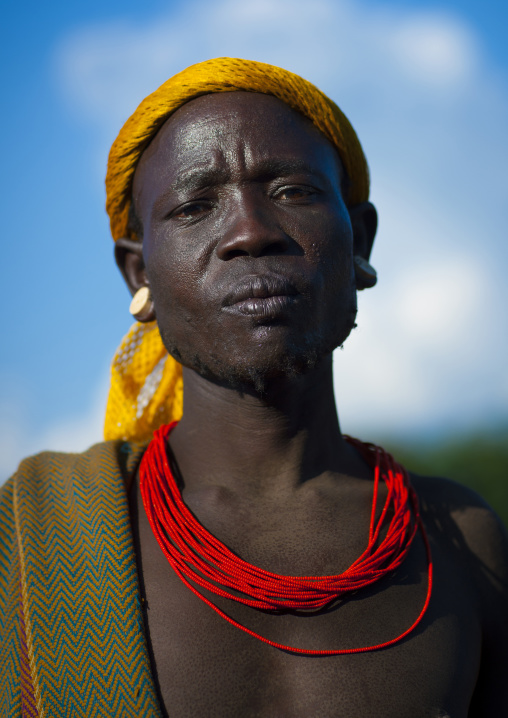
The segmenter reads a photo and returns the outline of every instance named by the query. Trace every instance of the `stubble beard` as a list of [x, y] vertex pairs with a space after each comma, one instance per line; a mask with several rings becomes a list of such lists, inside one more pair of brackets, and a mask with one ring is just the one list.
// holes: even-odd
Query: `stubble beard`
[[208, 380], [242, 393], [252, 393], [263, 396], [267, 394], [274, 382], [279, 382], [282, 378], [290, 380], [315, 369], [324, 357], [332, 353], [334, 349], [342, 346], [355, 326], [357, 312], [356, 293], [347, 312], [341, 312], [341, 320], [336, 322], [325, 332], [309, 332], [287, 346], [284, 351], [275, 356], [271, 355], [266, 363], [256, 366], [243, 360], [227, 362], [218, 355], [182, 350], [172, 338], [161, 332], [163, 341], [169, 354], [184, 366], [191, 369], [204, 378]]

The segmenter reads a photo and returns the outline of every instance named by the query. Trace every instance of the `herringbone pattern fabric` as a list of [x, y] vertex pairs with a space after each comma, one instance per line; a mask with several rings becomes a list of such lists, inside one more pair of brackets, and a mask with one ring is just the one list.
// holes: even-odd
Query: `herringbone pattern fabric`
[[20, 636], [19, 632], [20, 598], [19, 565], [13, 510], [13, 479], [1, 489], [0, 496], [0, 715], [12, 718], [21, 716]]
[[[87, 718], [160, 716], [149, 663], [143, 626], [124, 479], [137, 463], [142, 447], [118, 442], [106, 442], [78, 455], [45, 453], [24, 461], [14, 478], [2, 489], [0, 508], [0, 592], [2, 615], [0, 698], [0, 715]], [[23, 676], [23, 627], [26, 635], [26, 659], [29, 675]]]

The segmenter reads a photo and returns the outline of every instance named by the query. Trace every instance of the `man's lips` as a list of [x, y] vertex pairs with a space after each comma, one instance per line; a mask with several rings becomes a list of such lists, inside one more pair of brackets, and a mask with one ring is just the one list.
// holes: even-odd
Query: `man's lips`
[[293, 282], [286, 277], [279, 275], [267, 274], [269, 275], [255, 275], [244, 278], [229, 291], [222, 303], [223, 308], [230, 312], [253, 316], [259, 316], [263, 318], [275, 318], [296, 301], [300, 293]]

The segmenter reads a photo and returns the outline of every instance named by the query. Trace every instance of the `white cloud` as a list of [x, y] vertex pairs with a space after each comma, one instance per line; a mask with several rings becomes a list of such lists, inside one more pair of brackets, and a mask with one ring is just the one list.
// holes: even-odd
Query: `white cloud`
[[456, 18], [432, 13], [408, 14], [381, 4], [372, 7], [347, 1], [317, 0], [312, 5], [302, 0], [251, 0], [239, 3], [234, 0], [221, 0], [213, 3], [191, 0], [173, 8], [170, 14], [161, 16], [141, 25], [122, 21], [83, 28], [64, 37], [55, 54], [57, 72], [64, 93], [77, 110], [103, 125], [117, 124], [128, 116], [145, 95], [170, 76], [188, 65], [211, 57], [229, 55], [282, 64], [289, 69], [303, 73], [308, 79], [340, 92], [345, 87], [375, 81], [383, 90], [392, 85], [396, 93], [403, 77], [417, 84], [453, 87], [471, 75], [478, 61], [473, 35]]
[[245, 57], [281, 65], [310, 79], [339, 102], [356, 125], [371, 163], [375, 201], [381, 214], [380, 232], [372, 259], [380, 274], [379, 286], [360, 300], [359, 328], [337, 357], [336, 380], [344, 415], [353, 427], [371, 426], [393, 429], [426, 427], [436, 422], [475, 421], [493, 412], [508, 412], [505, 360], [507, 340], [496, 326], [496, 308], [506, 306], [508, 299], [500, 257], [506, 253], [502, 198], [506, 199], [505, 173], [508, 157], [505, 128], [508, 104], [507, 91], [488, 66], [477, 35], [457, 15], [396, 9], [389, 4], [320, 0], [311, 5], [303, 0], [218, 0], [212, 3], [190, 0], [163, 15], [136, 26], [124, 21], [84, 28], [63, 38], [54, 59], [63, 96], [79, 115], [99, 128], [98, 142], [103, 148], [140, 100], [173, 73], [209, 57], [225, 55]]
[[450, 350], [468, 328], [470, 317], [478, 305], [483, 287], [481, 272], [473, 262], [464, 258], [446, 257], [441, 256], [439, 264], [432, 263], [414, 268], [411, 276], [405, 276], [396, 290], [401, 299], [398, 305], [398, 318], [404, 334], [412, 339], [421, 348], [431, 343]]
[[477, 63], [475, 43], [470, 33], [456, 21], [440, 15], [427, 14], [414, 16], [401, 23], [392, 34], [390, 45], [396, 59], [399, 63], [402, 71], [419, 78], [423, 82], [447, 86], [470, 78]]

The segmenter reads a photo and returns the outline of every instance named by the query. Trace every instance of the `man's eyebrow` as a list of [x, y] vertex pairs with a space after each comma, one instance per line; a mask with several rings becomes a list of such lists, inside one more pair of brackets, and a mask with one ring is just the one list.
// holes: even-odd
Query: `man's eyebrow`
[[270, 160], [260, 163], [256, 166], [254, 179], [261, 182], [268, 181], [278, 178], [289, 178], [293, 175], [307, 175], [311, 181], [314, 177], [326, 186], [330, 181], [333, 185], [337, 180], [343, 191], [346, 186], [347, 177], [340, 161], [335, 164], [330, 174], [330, 169], [321, 169], [305, 160], [295, 157], [286, 159]]
[[257, 164], [254, 173], [257, 179], [262, 180], [267, 180], [299, 173], [304, 174], [318, 175], [321, 176], [322, 172], [305, 161], [297, 158], [269, 160]]
[[170, 190], [175, 192], [188, 191], [196, 191], [208, 187], [223, 183], [227, 178], [227, 174], [223, 169], [210, 167], [195, 167], [184, 173], [180, 174], [178, 178], [171, 185]]

